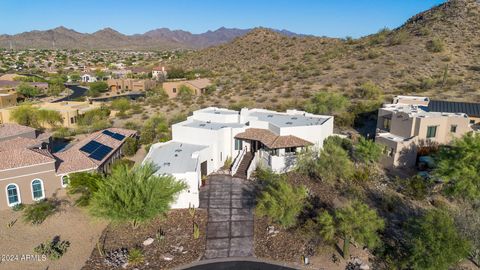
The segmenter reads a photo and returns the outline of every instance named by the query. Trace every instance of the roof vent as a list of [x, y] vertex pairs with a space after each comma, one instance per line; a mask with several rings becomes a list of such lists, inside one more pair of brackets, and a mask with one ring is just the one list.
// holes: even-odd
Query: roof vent
[[170, 162], [164, 162], [164, 164], [162, 165], [166, 166], [170, 166]]
[[268, 115], [267, 116], [267, 117], [272, 118], [274, 116], [270, 114]]
[[178, 154], [173, 155], [176, 157], [178, 157]]
[[203, 127], [207, 126], [205, 125], [207, 124], [202, 123], [198, 126]]
[[182, 151], [182, 149], [175, 149], [175, 153], [176, 151], [177, 153]]
[[214, 114], [220, 114], [220, 112], [219, 111], [215, 111]]
[[287, 125], [291, 125], [293, 123], [291, 122], [286, 122]]
[[290, 118], [293, 120], [297, 120], [299, 118], [295, 117]]

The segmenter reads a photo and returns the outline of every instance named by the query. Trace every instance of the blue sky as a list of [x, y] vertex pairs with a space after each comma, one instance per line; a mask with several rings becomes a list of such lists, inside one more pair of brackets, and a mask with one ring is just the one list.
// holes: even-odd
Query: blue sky
[[165, 27], [198, 33], [216, 29], [222, 26], [228, 27], [245, 28], [260, 26], [289, 30], [294, 32], [319, 36], [342, 37], [350, 36], [357, 37], [373, 33], [384, 27], [393, 28], [400, 26], [406, 19], [419, 12], [445, 1], [442, 0], [279, 0], [168, 0], [22, 0], [1, 0], [2, 4], [0, 11], [0, 34], [13, 34], [26, 31], [50, 29], [61, 25], [82, 32], [90, 33], [108, 26], [126, 34], [142, 33], [156, 28]]

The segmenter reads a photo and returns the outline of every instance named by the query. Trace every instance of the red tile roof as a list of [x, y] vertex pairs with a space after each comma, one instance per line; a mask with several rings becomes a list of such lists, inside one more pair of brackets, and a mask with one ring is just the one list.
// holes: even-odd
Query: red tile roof
[[[79, 171], [89, 170], [98, 168], [101, 165], [122, 145], [127, 138], [136, 134], [136, 131], [132, 130], [117, 128], [109, 128], [108, 130], [112, 132], [121, 134], [126, 137], [121, 141], [116, 140], [100, 131], [93, 133], [82, 141], [74, 145], [70, 148], [62, 152], [55, 153], [54, 156], [58, 159], [57, 168], [57, 174], [61, 174]], [[114, 149], [100, 161], [88, 157], [88, 154], [80, 150], [81, 147], [93, 140]]]
[[239, 133], [234, 137], [238, 139], [253, 140], [259, 141], [271, 149], [283, 148], [292, 147], [298, 147], [312, 145], [312, 143], [298, 137], [291, 135], [283, 136], [279, 136], [267, 129], [251, 128], [245, 130], [245, 132]]
[[55, 159], [42, 152], [30, 149], [22, 148], [15, 149], [11, 149], [7, 151], [0, 152], [2, 158], [0, 164], [0, 170], [12, 169], [15, 168], [35, 165], [48, 163], [55, 162]]
[[30, 127], [17, 124], [13, 123], [3, 123], [5, 124], [0, 124], [0, 139], [5, 138], [6, 138], [26, 133], [35, 132], [35, 129]]

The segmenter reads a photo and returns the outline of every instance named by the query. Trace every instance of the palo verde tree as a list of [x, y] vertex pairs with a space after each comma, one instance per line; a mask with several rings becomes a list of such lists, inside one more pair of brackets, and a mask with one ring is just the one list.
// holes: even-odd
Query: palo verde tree
[[305, 106], [306, 111], [316, 114], [335, 114], [340, 113], [345, 110], [349, 106], [349, 102], [347, 98], [340, 94], [336, 93], [322, 92], [318, 92], [309, 100]]
[[145, 145], [160, 141], [164, 141], [168, 140], [170, 136], [168, 124], [166, 118], [158, 114], [153, 116], [145, 122], [140, 132], [140, 142]]
[[340, 146], [336, 144], [328, 142], [324, 144], [323, 148], [320, 153], [320, 156], [317, 162], [318, 174], [322, 180], [331, 183], [335, 181], [348, 181], [353, 174], [354, 169], [353, 164], [347, 152]]
[[98, 190], [100, 181], [104, 181], [103, 175], [96, 173], [82, 172], [78, 172], [69, 175], [69, 183], [67, 189], [68, 194], [80, 194], [80, 196], [76, 199], [75, 204], [79, 206], [89, 206], [90, 200], [94, 193]]
[[445, 190], [448, 195], [459, 198], [465, 198], [472, 201], [478, 201], [480, 197], [480, 175], [479, 171], [480, 165], [480, 135], [469, 133], [459, 139], [455, 139], [451, 145], [447, 147], [442, 147], [436, 157], [437, 165], [434, 171], [435, 175], [447, 183], [445, 186]]
[[408, 256], [406, 260], [411, 269], [440, 270], [447, 270], [462, 259], [467, 257], [471, 248], [470, 243], [459, 235], [455, 226], [453, 218], [444, 210], [435, 209], [429, 211], [422, 217], [412, 221], [408, 227], [409, 234], [406, 243], [408, 243]]
[[90, 213], [94, 216], [107, 219], [115, 223], [120, 223], [129, 222], [133, 228], [137, 228], [141, 222], [149, 221], [158, 216], [166, 213], [175, 199], [177, 194], [184, 190], [187, 186], [184, 182], [176, 180], [173, 176], [167, 175], [155, 176], [156, 170], [154, 164], [149, 163], [131, 168], [125, 165], [114, 166], [112, 174], [103, 181], [99, 183], [99, 188], [93, 195], [90, 202]]
[[[296, 187], [287, 182], [284, 175], [276, 174], [270, 171], [258, 174], [258, 176], [262, 177], [261, 180], [266, 184], [259, 196], [255, 214], [262, 216], [266, 216], [271, 220], [279, 224], [284, 228], [289, 228], [296, 225], [298, 216], [304, 207], [304, 204], [307, 198], [307, 192], [304, 186]], [[271, 178], [266, 180], [265, 176]]]
[[[332, 239], [332, 230], [335, 230], [335, 234], [339, 236], [344, 240], [342, 252], [344, 258], [348, 258], [350, 242], [354, 241], [369, 248], [376, 248], [380, 243], [378, 232], [384, 228], [384, 221], [379, 217], [375, 211], [371, 209], [365, 204], [359, 201], [355, 201], [345, 207], [336, 210], [333, 217], [325, 211], [317, 220], [320, 226], [322, 237], [326, 237], [328, 239]], [[334, 220], [335, 227], [332, 224], [332, 220]]]
[[378, 162], [382, 154], [383, 149], [380, 145], [371, 140], [368, 140], [362, 137], [361, 137], [356, 145], [355, 144], [354, 151], [354, 155], [355, 159], [361, 162], [366, 163], [374, 163]]
[[27, 83], [24, 82], [20, 84], [16, 89], [17, 92], [28, 98], [36, 97], [37, 96], [41, 93], [39, 89]]

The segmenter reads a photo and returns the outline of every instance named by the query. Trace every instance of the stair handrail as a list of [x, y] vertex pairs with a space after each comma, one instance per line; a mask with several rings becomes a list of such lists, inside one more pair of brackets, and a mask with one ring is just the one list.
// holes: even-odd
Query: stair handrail
[[242, 151], [238, 154], [232, 166], [231, 173], [232, 176], [236, 173], [239, 167], [242, 160], [246, 153], [246, 147], [244, 147]]
[[255, 155], [254, 153], [254, 155], [248, 166], [246, 174], [247, 179], [250, 179], [251, 174], [256, 170], [258, 163], [258, 155]]

